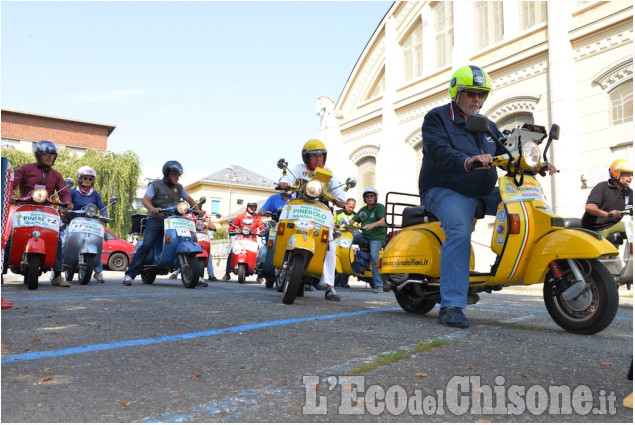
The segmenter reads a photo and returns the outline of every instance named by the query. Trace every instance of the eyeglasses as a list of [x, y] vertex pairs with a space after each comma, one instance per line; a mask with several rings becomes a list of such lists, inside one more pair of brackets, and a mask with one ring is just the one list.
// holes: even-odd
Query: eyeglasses
[[486, 95], [486, 92], [482, 91], [462, 91], [470, 98], [475, 98], [484, 99]]
[[90, 176], [82, 176], [82, 180], [94, 181], [94, 177]]

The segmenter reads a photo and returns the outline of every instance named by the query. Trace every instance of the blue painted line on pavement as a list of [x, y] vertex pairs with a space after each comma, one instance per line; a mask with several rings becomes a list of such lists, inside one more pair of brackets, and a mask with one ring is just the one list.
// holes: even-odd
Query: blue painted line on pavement
[[398, 306], [392, 308], [360, 310], [360, 311], [309, 317], [288, 319], [257, 323], [247, 324], [224, 328], [191, 333], [150, 338], [146, 338], [127, 341], [80, 346], [61, 349], [37, 352], [32, 352], [2, 356], [2, 364], [21, 362], [79, 354], [90, 352], [102, 351], [130, 347], [149, 345], [167, 342], [172, 342], [212, 336], [242, 332], [246, 332], [265, 328], [274, 327], [313, 321], [328, 320], [338, 318], [358, 316], [372, 313], [401, 310]]
[[183, 295], [200, 295], [204, 293], [209, 295], [231, 293], [261, 293], [261, 291], [255, 290], [241, 290], [239, 291], [225, 290], [220, 291], [188, 292], [155, 293], [141, 293], [121, 294], [99, 295], [66, 296], [40, 297], [12, 298], [5, 298], [5, 300], [14, 302], [27, 301], [57, 300], [72, 299], [93, 299], [126, 297], [149, 296], [160, 296]]

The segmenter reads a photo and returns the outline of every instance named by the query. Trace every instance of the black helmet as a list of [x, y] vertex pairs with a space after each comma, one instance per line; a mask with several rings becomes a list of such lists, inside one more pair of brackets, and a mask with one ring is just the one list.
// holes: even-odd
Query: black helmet
[[36, 160], [39, 160], [40, 155], [44, 153], [49, 154], [54, 154], [57, 158], [59, 152], [55, 144], [49, 141], [45, 140], [37, 141], [33, 146], [33, 152], [35, 156]]
[[248, 202], [246, 206], [246, 208], [252, 207], [257, 208], [257, 203], [255, 202]]
[[171, 160], [172, 161], [167, 161], [163, 166], [162, 170], [164, 178], [165, 177], [169, 177], [169, 175], [173, 173], [181, 175], [183, 174], [183, 168], [181, 164], [177, 161]]

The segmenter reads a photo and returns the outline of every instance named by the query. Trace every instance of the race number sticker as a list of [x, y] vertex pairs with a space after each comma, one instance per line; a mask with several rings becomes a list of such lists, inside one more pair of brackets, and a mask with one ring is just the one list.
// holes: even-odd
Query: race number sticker
[[293, 205], [288, 205], [284, 208], [280, 218], [282, 220], [307, 220], [329, 228], [333, 226], [334, 219], [332, 213], [328, 210], [310, 205], [305, 205], [291, 204]]
[[178, 236], [189, 237], [191, 236], [191, 233], [196, 233], [195, 223], [191, 220], [186, 218], [176, 217], [171, 217], [166, 219], [165, 218], [164, 226], [166, 230], [170, 229], [175, 230]]
[[248, 239], [235, 239], [232, 246], [232, 250], [234, 254], [240, 254], [243, 250], [247, 251], [258, 252], [258, 245], [256, 241]]
[[104, 229], [102, 224], [100, 222], [91, 220], [77, 218], [72, 220], [67, 230], [71, 233], [79, 232], [82, 233], [87, 233], [99, 237], [103, 237], [104, 233]]
[[61, 223], [59, 216], [57, 214], [53, 214], [40, 211], [21, 211], [14, 214], [12, 226], [15, 228], [24, 227], [40, 227], [50, 229], [59, 232], [59, 228]]
[[201, 232], [197, 232], [197, 237], [198, 241], [201, 241], [208, 242], [212, 239], [210, 237], [207, 233]]
[[545, 196], [539, 183], [532, 176], [524, 176], [524, 183], [519, 187], [516, 186], [511, 178], [507, 177], [502, 177], [500, 180], [501, 184], [501, 197], [504, 203], [535, 201], [540, 201], [545, 202]]

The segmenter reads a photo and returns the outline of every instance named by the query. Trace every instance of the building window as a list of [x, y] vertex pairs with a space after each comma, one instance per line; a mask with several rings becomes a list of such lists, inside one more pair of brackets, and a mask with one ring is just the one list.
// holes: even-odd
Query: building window
[[432, 10], [434, 19], [434, 27], [435, 45], [436, 53], [435, 58], [437, 67], [441, 67], [450, 63], [453, 44], [453, 11], [452, 7], [454, 2], [450, 1], [440, 1], [432, 6]]
[[16, 147], [20, 144], [20, 140], [16, 139], [8, 138], [2, 138], [1, 140], [1, 144], [4, 146], [9, 146]]
[[497, 126], [501, 132], [505, 130], [510, 130], [510, 131], [514, 128], [521, 126], [526, 123], [533, 124], [534, 120], [533, 115], [529, 113], [520, 113], [522, 114], [517, 114], [506, 118], [497, 123]]
[[422, 56], [423, 52], [422, 47], [422, 25], [419, 21], [412, 29], [401, 44], [402, 58], [403, 76], [404, 82], [408, 82], [418, 78], [422, 75]]
[[375, 186], [376, 161], [376, 157], [364, 157], [357, 163], [358, 171], [358, 187], [365, 188], [369, 186]]
[[373, 99], [383, 95], [385, 91], [385, 73], [383, 69], [382, 70], [381, 75], [374, 85], [367, 99]]
[[611, 125], [617, 125], [633, 121], [633, 84], [632, 79], [629, 81], [621, 84], [614, 89], [609, 93], [610, 109], [610, 119]]
[[503, 5], [501, 1], [478, 1], [474, 3], [475, 12], [474, 17], [475, 21], [474, 25], [475, 29], [475, 49], [483, 49], [503, 39]]
[[218, 214], [220, 210], [220, 200], [212, 200], [211, 203], [211, 207], [210, 212], [213, 214]]
[[547, 1], [519, 1], [520, 23], [520, 29], [523, 31], [528, 29], [545, 23], [546, 19]]

